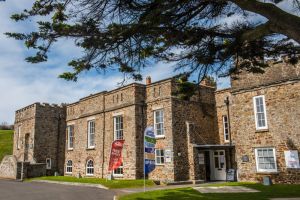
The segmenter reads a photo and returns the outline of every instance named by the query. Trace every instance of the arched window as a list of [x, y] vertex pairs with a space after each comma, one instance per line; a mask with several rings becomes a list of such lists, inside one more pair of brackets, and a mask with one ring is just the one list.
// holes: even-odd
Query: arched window
[[94, 167], [93, 160], [88, 160], [86, 166], [86, 175], [94, 175]]
[[72, 160], [68, 160], [66, 166], [66, 173], [72, 173]]

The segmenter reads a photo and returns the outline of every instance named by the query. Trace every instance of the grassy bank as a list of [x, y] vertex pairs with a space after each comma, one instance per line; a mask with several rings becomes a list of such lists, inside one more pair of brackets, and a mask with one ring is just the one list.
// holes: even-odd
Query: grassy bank
[[[260, 184], [236, 183], [227, 185], [231, 185], [236, 185], [234, 186], [240, 185], [262, 191], [257, 193], [221, 193], [207, 194], [201, 193], [191, 188], [186, 188], [166, 190], [146, 192], [144, 193], [139, 193], [123, 196], [119, 200], [151, 200], [149, 199], [166, 200], [182, 199], [187, 200], [218, 200], [247, 200], [251, 199], [256, 200], [268, 200], [271, 198], [287, 198], [300, 197], [300, 185], [280, 185], [264, 186]], [[223, 186], [227, 184], [222, 184]]]
[[13, 131], [11, 130], [0, 130], [0, 163], [5, 155], [10, 155], [12, 154], [13, 144]]
[[[104, 186], [112, 189], [121, 188], [132, 188], [143, 187], [144, 185], [144, 181], [142, 180], [109, 180], [97, 178], [79, 178], [68, 176], [45, 176], [47, 177], [42, 177], [30, 179], [28, 179], [28, 181], [37, 180], [59, 181], [64, 182], [73, 182], [80, 183], [99, 184], [104, 185]], [[152, 182], [154, 181], [146, 180], [146, 186], [152, 186], [156, 185]]]

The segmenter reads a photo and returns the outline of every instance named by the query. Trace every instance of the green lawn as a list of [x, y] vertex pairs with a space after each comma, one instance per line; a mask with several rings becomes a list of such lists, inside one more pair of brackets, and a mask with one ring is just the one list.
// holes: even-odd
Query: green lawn
[[[227, 185], [240, 185], [258, 190], [262, 192], [256, 193], [239, 193], [231, 194], [227, 193], [211, 194], [204, 194], [197, 191], [191, 188], [172, 189], [168, 190], [154, 191], [143, 193], [139, 193], [123, 196], [119, 200], [151, 200], [155, 199], [160, 200], [173, 200], [177, 199], [190, 200], [233, 200], [269, 200], [270, 198], [291, 197], [300, 197], [300, 185], [280, 185], [264, 186], [260, 184], [242, 183], [230, 183]], [[221, 184], [222, 186], [227, 184]]]
[[11, 130], [0, 130], [0, 163], [5, 155], [10, 155], [12, 154], [13, 144], [13, 131]]
[[[97, 178], [79, 178], [68, 176], [46, 176], [44, 177], [35, 178], [31, 179], [28, 179], [28, 181], [35, 180], [47, 180], [52, 181], [71, 182], [83, 183], [96, 184], [100, 184], [112, 189], [121, 188], [132, 188], [143, 187], [144, 185], [144, 181], [142, 180], [109, 180]], [[153, 186], [155, 185], [153, 181], [147, 180], [146, 181], [146, 186], [148, 187]]]

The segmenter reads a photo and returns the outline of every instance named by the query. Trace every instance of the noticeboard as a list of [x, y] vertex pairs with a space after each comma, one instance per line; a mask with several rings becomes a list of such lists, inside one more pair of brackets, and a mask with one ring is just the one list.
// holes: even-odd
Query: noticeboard
[[226, 174], [226, 181], [231, 182], [237, 181], [236, 180], [236, 170], [234, 169], [227, 169]]

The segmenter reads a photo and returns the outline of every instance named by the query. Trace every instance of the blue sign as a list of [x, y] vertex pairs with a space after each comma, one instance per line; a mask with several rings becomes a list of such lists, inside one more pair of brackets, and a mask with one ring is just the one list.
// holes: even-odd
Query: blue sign
[[150, 126], [148, 127], [147, 127], [144, 133], [144, 154], [145, 174], [148, 174], [155, 169], [155, 148], [156, 140], [153, 128], [154, 127]]

